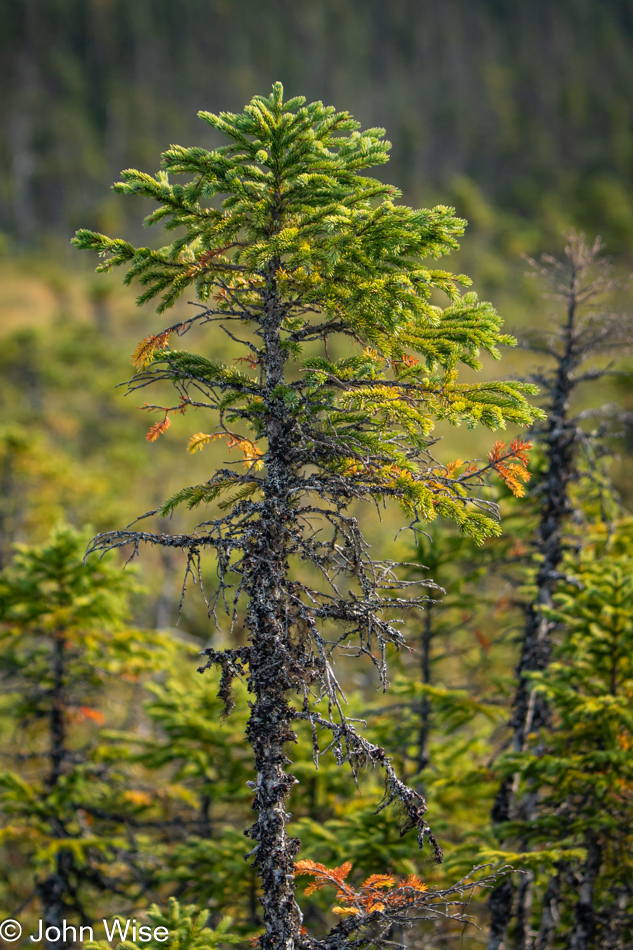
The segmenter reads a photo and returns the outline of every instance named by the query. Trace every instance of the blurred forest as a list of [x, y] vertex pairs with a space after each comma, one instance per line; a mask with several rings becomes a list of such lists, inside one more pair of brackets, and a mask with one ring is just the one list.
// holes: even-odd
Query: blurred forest
[[385, 126], [394, 145], [389, 174], [412, 203], [427, 203], [431, 194], [449, 199], [457, 178], [473, 180], [489, 202], [530, 222], [541, 220], [556, 237], [562, 220], [600, 231], [614, 253], [632, 247], [633, 140], [630, 90], [633, 83], [633, 14], [626, 0], [563, 0], [525, 4], [486, 0], [439, 3], [409, 0], [353, 2], [269, 0], [264, 9], [252, 0], [190, 0], [177, 4], [161, 0], [25, 0], [0, 4], [0, 71], [3, 93], [0, 109], [0, 229], [20, 245], [35, 241], [44, 233], [69, 234], [79, 226], [120, 227], [129, 211], [106, 191], [123, 167], [153, 168], [159, 153], [172, 142], [205, 144], [212, 131], [198, 127], [197, 110], [238, 110], [254, 91], [281, 79], [289, 95], [301, 94], [347, 107], [365, 126]]
[[[78, 226], [139, 241], [145, 204], [108, 191], [129, 165], [154, 174], [169, 143], [215, 147], [214, 132], [196, 119], [197, 110], [234, 110], [281, 79], [287, 92], [348, 109], [364, 126], [384, 126], [393, 145], [391, 162], [376, 175], [400, 187], [409, 205], [451, 204], [470, 224], [447, 268], [471, 275], [475, 289], [498, 308], [511, 334], [553, 330], [564, 312], [527, 273], [526, 255], [561, 254], [568, 228], [601, 235], [619, 281], [604, 304], [613, 314], [632, 310], [627, 280], [633, 258], [633, 7], [624, 0], [561, 0], [520, 4], [494, 0], [269, 0], [265, 5], [251, 0], [0, 0], [0, 628], [0, 754], [0, 910], [32, 927], [62, 886], [65, 914], [79, 922], [117, 913], [130, 916], [170, 897], [200, 905], [214, 928], [227, 913], [238, 936], [257, 934], [257, 880], [244, 858], [252, 776], [244, 744], [245, 689], [230, 719], [222, 721], [215, 677], [196, 675], [200, 650], [227, 643], [214, 631], [193, 580], [179, 610], [185, 563], [173, 552], [150, 550], [124, 574], [114, 556], [82, 575], [81, 560], [90, 534], [124, 526], [186, 484], [204, 480], [227, 456], [220, 444], [187, 454], [191, 423], [175, 416], [169, 433], [151, 444], [145, 434], [157, 417], [137, 410], [142, 400], [115, 388], [131, 375], [130, 356], [139, 341], [164, 326], [149, 304], [139, 309], [116, 275], [96, 275], [68, 242]], [[524, 765], [497, 765], [507, 750], [521, 634], [538, 564], [531, 545], [538, 518], [538, 496], [516, 499], [500, 484], [504, 535], [480, 548], [439, 522], [425, 538], [396, 537], [400, 517], [388, 510], [371, 535], [376, 554], [408, 560], [411, 576], [430, 576], [447, 591], [422, 617], [405, 617], [414, 653], [392, 657], [390, 694], [380, 696], [374, 676], [341, 667], [353, 712], [368, 720], [371, 737], [391, 749], [402, 774], [425, 793], [447, 860], [436, 868], [385, 812], [374, 814], [383, 791], [376, 775], [364, 776], [356, 793], [351, 778], [328, 759], [314, 772], [306, 728], [292, 766], [300, 781], [292, 817], [306, 857], [332, 865], [351, 860], [355, 873], [421, 874], [429, 883], [454, 880], [474, 865], [545, 847], [546, 857], [524, 862], [543, 908], [554, 879], [563, 894], [578, 891], [587, 850], [584, 827], [559, 855], [546, 835], [515, 826], [501, 837], [489, 817], [501, 779]], [[574, 488], [573, 549], [584, 539], [597, 557], [608, 549], [608, 519], [618, 523], [609, 584], [622, 586], [631, 560], [631, 417], [620, 416], [603, 484], [613, 480], [616, 494]], [[588, 420], [603, 403], [633, 410], [626, 340], [614, 376], [594, 380], [572, 396], [572, 408]], [[495, 437], [445, 428], [437, 455], [486, 458]], [[516, 347], [483, 375], [528, 377], [547, 361], [543, 354]], [[68, 631], [69, 667], [62, 696], [47, 665], [59, 645], [59, 630]], [[308, 923], [325, 927], [333, 900], [321, 891], [301, 900]], [[439, 947], [462, 932], [442, 923], [423, 936], [404, 936], [411, 946]], [[613, 731], [630, 761], [631, 675], [626, 671], [628, 705]], [[241, 351], [206, 330], [201, 347], [230, 363]], [[482, 901], [472, 911], [484, 930], [466, 930], [464, 947], [485, 947], [488, 911]], [[571, 735], [574, 721], [557, 681], [543, 686]], [[629, 764], [615, 765], [626, 816], [631, 814]], [[52, 708], [64, 708], [65, 734], [51, 745]], [[573, 630], [573, 587], [556, 622]], [[177, 513], [168, 527], [174, 533], [196, 522], [192, 515]], [[559, 667], [578, 658], [561, 633]], [[576, 919], [560, 897], [563, 932]], [[567, 945], [547, 932], [538, 950]], [[542, 444], [533, 461], [535, 482], [544, 466]], [[557, 734], [558, 754], [571, 747], [565, 732]], [[550, 770], [548, 807], [558, 815]], [[588, 569], [582, 558], [567, 567], [568, 574]], [[625, 911], [631, 894], [617, 878]], [[172, 323], [191, 310], [181, 302]]]

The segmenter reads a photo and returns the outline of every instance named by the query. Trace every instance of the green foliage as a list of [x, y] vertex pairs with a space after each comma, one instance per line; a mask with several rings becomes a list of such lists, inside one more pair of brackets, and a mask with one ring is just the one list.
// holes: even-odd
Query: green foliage
[[[217, 947], [241, 943], [241, 939], [230, 931], [232, 920], [226, 916], [214, 927], [208, 926], [208, 913], [192, 905], [183, 906], [174, 898], [170, 898], [167, 909], [163, 912], [155, 903], [149, 908], [146, 915], [150, 923], [152, 935], [151, 939], [142, 941], [125, 940], [117, 944], [117, 950], [138, 950], [142, 948], [157, 950], [166, 946], [175, 950], [213, 950]], [[89, 941], [85, 946], [90, 950], [111, 950], [112, 944], [106, 941]], [[168, 943], [153, 936], [157, 927], [168, 929], [169, 936]]]
[[[479, 352], [498, 359], [498, 345], [514, 342], [500, 331], [500, 320], [493, 308], [470, 292], [461, 297], [457, 288], [470, 279], [427, 267], [422, 259], [440, 256], [455, 248], [465, 225], [447, 206], [421, 211], [394, 204], [399, 190], [358, 173], [387, 160], [389, 147], [380, 128], [361, 131], [349, 114], [298, 98], [284, 102], [280, 83], [269, 97], [255, 96], [242, 114], [199, 115], [230, 142], [214, 150], [174, 147], [162, 155], [163, 170], [157, 177], [129, 169], [115, 189], [153, 199], [160, 206], [145, 221], [183, 232], [169, 245], [156, 251], [85, 230], [77, 232], [74, 245], [97, 251], [105, 260], [98, 270], [127, 265], [126, 282], [138, 279], [146, 288], [138, 303], [160, 296], [159, 313], [172, 306], [189, 287], [209, 310], [145, 340], [134, 355], [139, 372], [131, 387], [155, 380], [171, 380], [180, 394], [179, 412], [201, 404], [220, 410], [220, 430], [244, 451], [247, 468], [267, 451], [256, 444], [263, 436], [263, 383], [255, 376], [198, 355], [167, 348], [170, 333], [181, 333], [199, 319], [257, 324], [267, 294], [276, 293], [284, 310], [280, 343], [292, 368], [292, 379], [274, 390], [305, 435], [306, 449], [330, 476], [354, 479], [361, 493], [398, 499], [407, 513], [429, 520], [439, 515], [453, 520], [480, 541], [499, 531], [487, 512], [467, 504], [473, 471], [454, 478], [423, 456], [437, 420], [496, 429], [529, 424], [540, 415], [524, 399], [535, 387], [517, 382], [458, 383], [458, 364], [480, 370]], [[336, 361], [312, 356], [299, 361], [303, 346], [341, 333], [364, 348], [362, 353]], [[162, 506], [165, 515], [184, 501], [190, 506], [215, 500], [224, 481], [183, 489]], [[247, 339], [245, 361], [262, 368], [263, 351]], [[227, 428], [237, 421], [255, 433], [253, 442]], [[238, 504], [255, 489], [251, 486], [238, 492], [227, 506]], [[185, 185], [171, 183], [170, 175], [194, 176]], [[439, 291], [450, 299], [444, 309], [434, 302]], [[319, 445], [325, 438], [331, 444], [325, 459]]]
[[241, 829], [249, 818], [252, 796], [247, 784], [253, 773], [244, 741], [245, 715], [241, 703], [232, 717], [223, 720], [223, 703], [217, 696], [217, 684], [209, 677], [192, 676], [192, 669], [172, 669], [162, 682], [146, 682], [148, 695], [144, 703], [145, 730], [109, 733], [113, 754], [132, 765], [140, 766], [150, 782], [161, 776], [163, 788], [167, 790], [171, 822], [156, 828], [151, 837], [151, 850], [157, 864], [156, 885], [170, 892], [177, 886], [179, 894], [212, 911], [232, 915], [236, 934], [252, 934], [257, 922], [256, 914], [258, 890], [255, 872], [244, 859], [244, 836]]
[[[4, 861], [13, 866], [7, 880], [15, 898], [27, 889], [35, 892], [44, 913], [55, 916], [62, 906], [73, 919], [81, 918], [97, 893], [120, 889], [132, 899], [142, 893], [143, 857], [128, 839], [126, 823], [151, 810], [152, 800], [116, 756], [109, 766], [94, 731], [110, 716], [109, 693], [127, 682], [131, 691], [140, 677], [154, 671], [159, 656], [168, 654], [168, 645], [162, 636], [126, 627], [131, 581], [116, 566], [91, 558], [84, 564], [85, 539], [69, 528], [57, 528], [47, 543], [38, 547], [20, 546], [12, 564], [0, 576], [0, 679], [4, 685], [0, 713], [5, 723], [3, 757], [12, 765], [0, 774], [0, 838]], [[130, 860], [137, 863], [136, 873], [131, 872]]]
[[64, 670], [64, 689], [72, 699], [72, 708], [77, 709], [111, 678], [123, 672], [133, 677], [150, 667], [154, 652], [162, 645], [158, 634], [152, 644], [147, 635], [124, 627], [128, 614], [128, 600], [133, 584], [131, 577], [122, 574], [118, 566], [91, 558], [84, 563], [82, 555], [86, 539], [66, 526], [54, 531], [48, 543], [38, 547], [19, 546], [13, 562], [0, 577], [0, 616], [3, 649], [0, 670], [10, 690], [4, 701], [20, 720], [43, 719], [50, 711], [55, 673], [52, 656], [60, 639], [67, 654]]
[[526, 751], [505, 754], [499, 768], [519, 777], [526, 794], [535, 788], [538, 797], [535, 812], [526, 822], [518, 813], [506, 830], [530, 847], [532, 853], [514, 854], [500, 851], [496, 857], [536, 871], [541, 900], [548, 879], [558, 880], [558, 899], [563, 919], [556, 938], [562, 940], [579, 924], [572, 911], [577, 897], [572, 880], [589, 888], [588, 919], [592, 940], [630, 939], [631, 910], [633, 906], [631, 852], [633, 765], [631, 753], [633, 746], [633, 564], [628, 523], [611, 539], [604, 530], [565, 563], [565, 582], [547, 615], [558, 624], [560, 639], [547, 670], [530, 675], [535, 692], [546, 698], [551, 715], [551, 728], [529, 735]]
[[[546, 696], [555, 717], [555, 728], [547, 735], [545, 751], [540, 755], [536, 750], [521, 758], [521, 773], [527, 777], [537, 773], [547, 815], [555, 813], [563, 802], [573, 800], [577, 803], [573, 811], [565, 816], [564, 837], [575, 836], [594, 830], [615, 840], [625, 830], [628, 797], [625, 790], [633, 779], [630, 749], [633, 745], [633, 669], [630, 661], [633, 638], [633, 561], [629, 552], [615, 556], [608, 552], [597, 558], [595, 548], [583, 551], [578, 562], [568, 562], [567, 588], [556, 596], [556, 608], [549, 614], [559, 623], [564, 624], [564, 637], [546, 673], [533, 674], [534, 688]], [[546, 826], [552, 822], [552, 816], [538, 819]]]

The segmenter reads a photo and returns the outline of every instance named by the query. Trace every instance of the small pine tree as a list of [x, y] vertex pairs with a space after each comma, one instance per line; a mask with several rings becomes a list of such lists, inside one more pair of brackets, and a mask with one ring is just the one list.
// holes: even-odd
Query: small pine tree
[[181, 898], [191, 900], [201, 907], [229, 914], [233, 920], [232, 932], [251, 933], [258, 927], [257, 880], [254, 870], [244, 861], [243, 827], [248, 823], [252, 796], [246, 783], [254, 777], [248, 748], [241, 741], [246, 723], [245, 704], [218, 728], [223, 712], [223, 704], [213, 684], [202, 678], [191, 683], [190, 668], [172, 669], [160, 683], [150, 681], [145, 685], [151, 696], [144, 706], [144, 729], [117, 734], [117, 751], [129, 762], [142, 766], [149, 776], [162, 776], [174, 790], [169, 822], [152, 827], [153, 851], [159, 867], [158, 882]]
[[[173, 896], [169, 901], [167, 909], [163, 912], [155, 903], [147, 911], [147, 922], [138, 925], [149, 927], [151, 935], [147, 940], [147, 928], [139, 940], [125, 929], [125, 922], [121, 927], [127, 938], [117, 946], [117, 950], [161, 950], [166, 946], [174, 947], [180, 950], [213, 950], [217, 947], [226, 947], [244, 941], [231, 932], [231, 918], [225, 916], [214, 928], [208, 925], [208, 914], [194, 905], [182, 905]], [[86, 950], [112, 950], [112, 942], [103, 940], [86, 942]], [[165, 930], [167, 932], [169, 943], [165, 942]], [[157, 928], [161, 931], [156, 935]]]
[[541, 950], [552, 946], [588, 950], [593, 946], [609, 950], [625, 946], [633, 939], [633, 865], [631, 860], [633, 817], [633, 663], [633, 563], [630, 529], [612, 538], [605, 553], [603, 540], [587, 546], [578, 557], [566, 559], [566, 581], [547, 613], [548, 621], [561, 625], [563, 636], [546, 671], [530, 674], [532, 688], [548, 705], [551, 726], [529, 735], [524, 752], [508, 754], [502, 763], [506, 772], [520, 776], [518, 791], [526, 796], [536, 787], [539, 796], [529, 816], [519, 813], [508, 829], [535, 854], [512, 857], [535, 871], [535, 898], [528, 926], [539, 934], [535, 945]]
[[13, 766], [0, 774], [0, 815], [5, 866], [8, 870], [7, 911], [22, 899], [27, 904], [37, 897], [45, 927], [59, 928], [61, 938], [47, 941], [48, 950], [64, 947], [62, 920], [89, 925], [92, 911], [114, 892], [131, 904], [143, 893], [143, 858], [126, 826], [152, 802], [146, 792], [135, 787], [132, 777], [102, 753], [98, 735], [110, 693], [121, 689], [121, 679], [133, 683], [141, 674], [153, 669], [160, 651], [160, 636], [126, 628], [130, 583], [117, 567], [92, 558], [82, 563], [86, 540], [69, 528], [58, 528], [47, 543], [39, 547], [20, 547], [13, 561], [0, 576], [0, 680], [4, 689], [0, 708], [5, 727], [2, 754]]
[[[479, 541], [499, 532], [495, 506], [476, 496], [483, 472], [495, 469], [516, 487], [525, 475], [525, 444], [499, 445], [487, 465], [441, 464], [430, 453], [436, 421], [492, 428], [529, 425], [539, 413], [525, 399], [535, 387], [517, 382], [458, 382], [458, 366], [480, 369], [479, 351], [497, 359], [499, 344], [510, 343], [492, 306], [458, 290], [470, 280], [424, 263], [454, 249], [465, 225], [449, 208], [414, 210], [394, 203], [399, 191], [363, 174], [367, 168], [387, 161], [389, 146], [379, 128], [360, 132], [349, 114], [298, 98], [285, 101], [280, 83], [268, 97], [256, 96], [241, 114], [199, 115], [229, 142], [214, 151], [173, 146], [163, 156], [163, 170], [155, 177], [130, 169], [115, 190], [154, 199], [158, 208], [145, 220], [181, 233], [157, 251], [83, 229], [73, 242], [106, 258], [100, 270], [127, 265], [126, 283], [136, 278], [146, 287], [138, 303], [161, 297], [157, 312], [163, 313], [188, 289], [195, 291], [198, 312], [147, 337], [137, 348], [132, 391], [163, 380], [174, 385], [178, 401], [165, 407], [147, 437], [153, 441], [169, 428], [171, 414], [196, 408], [214, 413], [216, 427], [192, 435], [192, 452], [217, 438], [241, 454], [245, 470], [223, 467], [205, 483], [181, 489], [159, 509], [164, 517], [180, 505], [210, 508], [193, 532], [173, 536], [135, 530], [111, 532], [94, 540], [93, 550], [148, 543], [184, 550], [194, 574], [204, 549], [216, 552], [219, 581], [210, 610], [224, 599], [233, 618], [244, 605], [249, 645], [207, 651], [207, 666], [222, 669], [220, 693], [231, 708], [230, 681], [247, 672], [252, 701], [247, 733], [256, 768], [252, 857], [261, 878], [266, 950], [318, 945], [301, 931], [302, 916], [295, 898], [295, 859], [301, 843], [287, 835], [287, 801], [294, 783], [285, 747], [296, 740], [292, 723], [305, 720], [312, 726], [316, 758], [321, 730], [339, 762], [382, 769], [387, 783], [383, 806], [397, 804], [403, 815], [403, 832], [415, 828], [421, 846], [428, 838], [438, 858], [442, 852], [426, 823], [424, 798], [399, 780], [384, 749], [369, 742], [346, 716], [332, 660], [336, 651], [371, 659], [386, 687], [386, 651], [406, 643], [396, 621], [403, 607], [423, 606], [425, 597], [399, 598], [395, 563], [373, 560], [352, 508], [358, 501], [399, 502], [413, 525], [444, 515]], [[170, 338], [211, 323], [240, 346], [239, 367], [169, 346]], [[362, 913], [346, 920], [336, 939], [341, 946], [373, 919]], [[173, 174], [189, 176], [185, 184], [171, 183]], [[300, 580], [293, 565], [310, 568]]]

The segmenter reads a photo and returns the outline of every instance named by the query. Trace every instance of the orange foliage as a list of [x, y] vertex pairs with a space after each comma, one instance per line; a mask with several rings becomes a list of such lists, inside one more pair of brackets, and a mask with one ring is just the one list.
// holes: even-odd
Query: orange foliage
[[105, 718], [102, 713], [89, 707], [84, 706], [80, 706], [75, 710], [68, 710], [68, 718], [76, 722], [82, 722], [86, 720], [90, 720], [98, 725], [103, 725], [105, 722]]
[[529, 450], [532, 446], [531, 442], [515, 438], [508, 448], [503, 440], [496, 441], [488, 457], [491, 465], [516, 497], [522, 497], [525, 493], [524, 483], [530, 480], [530, 474], [527, 468]]
[[295, 863], [295, 874], [313, 876], [314, 880], [306, 887], [305, 894], [309, 895], [327, 885], [336, 887], [337, 891], [336, 898], [345, 905], [332, 907], [333, 913], [339, 916], [349, 916], [353, 915], [368, 916], [374, 913], [403, 907], [415, 901], [416, 895], [427, 891], [428, 886], [413, 874], [398, 882], [392, 874], [372, 874], [360, 886], [359, 890], [355, 890], [346, 880], [352, 868], [351, 862], [346, 862], [339, 867], [330, 869], [319, 863], [308, 860], [301, 860]]
[[150, 427], [146, 436], [147, 441], [152, 442], [156, 441], [171, 425], [171, 421], [166, 413], [164, 418]]
[[169, 329], [157, 335], [151, 335], [143, 340], [139, 343], [131, 358], [132, 364], [138, 369], [142, 369], [150, 363], [156, 350], [161, 349], [165, 349], [168, 345], [169, 337], [173, 329]]
[[513, 544], [509, 551], [509, 556], [514, 557], [522, 557], [527, 553], [527, 549], [524, 543], [520, 539], [516, 539]]
[[497, 600], [494, 606], [494, 610], [495, 616], [500, 613], [503, 613], [510, 609], [513, 605], [513, 601], [510, 597], [506, 595], [501, 595]]
[[123, 798], [134, 805], [141, 807], [151, 806], [152, 800], [151, 796], [147, 793], [135, 790], [128, 790], [123, 793]]
[[618, 744], [620, 748], [626, 750], [624, 751], [629, 751], [633, 750], [633, 737], [630, 736], [623, 733], [620, 733], [617, 738]]
[[233, 362], [240, 363], [246, 363], [250, 369], [256, 369], [258, 365], [258, 358], [250, 353], [249, 355], [235, 358]]
[[446, 465], [447, 474], [449, 477], [453, 476], [455, 472], [463, 463], [462, 459], [459, 458], [451, 462]]
[[491, 645], [491, 640], [483, 634], [480, 628], [475, 628], [473, 631], [473, 635], [481, 647], [483, 651], [487, 654], [489, 653]]
[[257, 471], [263, 468], [262, 453], [260, 449], [248, 439], [235, 435], [231, 435], [226, 443], [230, 451], [234, 447], [238, 447], [242, 452], [244, 456], [244, 465], [248, 469], [252, 464]]

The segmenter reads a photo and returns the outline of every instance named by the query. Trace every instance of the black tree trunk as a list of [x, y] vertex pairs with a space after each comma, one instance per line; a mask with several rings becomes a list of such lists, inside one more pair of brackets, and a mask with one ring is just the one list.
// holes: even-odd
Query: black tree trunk
[[284, 768], [290, 761], [283, 750], [286, 743], [296, 741], [291, 724], [294, 715], [285, 695], [297, 683], [291, 653], [283, 590], [287, 572], [286, 551], [287, 524], [291, 516], [288, 488], [292, 439], [283, 401], [274, 390], [282, 383], [285, 355], [280, 343], [280, 327], [284, 312], [275, 287], [275, 266], [271, 268], [262, 331], [266, 388], [268, 452], [268, 472], [264, 488], [264, 511], [246, 555], [247, 589], [250, 599], [247, 624], [250, 632], [249, 689], [255, 696], [247, 729], [248, 739], [253, 749], [257, 776], [253, 807], [259, 816], [247, 834], [257, 843], [254, 852], [263, 888], [262, 901], [266, 930], [261, 946], [267, 950], [294, 950], [303, 917], [294, 897], [294, 861], [301, 842], [288, 836], [286, 828], [290, 816], [286, 810], [287, 799], [297, 779]]

